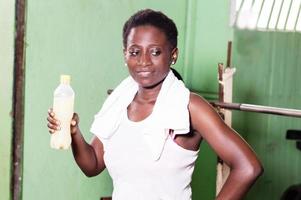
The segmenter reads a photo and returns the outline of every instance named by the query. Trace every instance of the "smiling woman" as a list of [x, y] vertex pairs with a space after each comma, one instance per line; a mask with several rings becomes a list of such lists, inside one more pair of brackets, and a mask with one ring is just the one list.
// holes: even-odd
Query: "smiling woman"
[[172, 58], [172, 53], [175, 58], [177, 55], [177, 49], [175, 48], [171, 51], [168, 42], [164, 33], [159, 29], [149, 25], [146, 25], [132, 28], [128, 36], [128, 41], [124, 51], [125, 58], [130, 74], [133, 78], [141, 87], [148, 88], [152, 88], [159, 85], [159, 83], [163, 81], [169, 71]]
[[[262, 172], [262, 168], [260, 162], [250, 147], [236, 132], [226, 125], [216, 112], [204, 99], [188, 90], [182, 81], [177, 79], [170, 67], [178, 58], [177, 39], [177, 29], [173, 21], [161, 12], [146, 9], [135, 13], [125, 24], [123, 30], [124, 59], [129, 71], [130, 76], [123, 81], [119, 85], [107, 99], [92, 124], [91, 131], [95, 136], [90, 144], [85, 141], [79, 128], [79, 117], [75, 113], [71, 122], [72, 148], [74, 157], [78, 165], [87, 176], [96, 176], [106, 168], [113, 180], [114, 187], [113, 200], [126, 200], [130, 199], [145, 200], [172, 199], [191, 200], [191, 178], [202, 139], [206, 140], [218, 155], [222, 159], [230, 166], [231, 172], [228, 178], [216, 199], [241, 199]], [[49, 132], [53, 133], [60, 128], [54, 112], [50, 111], [48, 117]]]

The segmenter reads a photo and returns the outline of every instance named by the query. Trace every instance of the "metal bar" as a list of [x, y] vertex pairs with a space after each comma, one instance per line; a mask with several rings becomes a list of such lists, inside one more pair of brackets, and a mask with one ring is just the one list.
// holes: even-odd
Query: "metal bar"
[[258, 29], [258, 25], [259, 19], [261, 15], [262, 10], [264, 5], [264, 0], [261, 4], [261, 5], [258, 16], [256, 22], [256, 29]]
[[[243, 6], [245, 0], [242, 0], [239, 6], [238, 10], [235, 11], [235, 20], [233, 24], [235, 26], [236, 25], [237, 27], [237, 22], [241, 12], [241, 10]], [[235, 6], [236, 8], [236, 5]]]
[[25, 60], [24, 62], [25, 50], [25, 12], [26, 0], [16, 0], [15, 29], [16, 31], [14, 53], [15, 53], [14, 60], [14, 81], [13, 104], [13, 126], [12, 149], [12, 165], [11, 188], [12, 200], [22, 200], [22, 182], [23, 148], [23, 144], [24, 112], [24, 72]]
[[282, 108], [266, 106], [258, 105], [246, 104], [238, 103], [234, 103], [216, 102], [211, 102], [209, 103], [215, 107], [216, 107], [233, 110], [237, 110], [251, 112], [261, 113], [286, 116], [292, 117], [296, 117], [301, 118], [301, 110], [295, 109]]
[[231, 67], [232, 65], [232, 41], [228, 41], [227, 52], [227, 62], [226, 67]]
[[274, 31], [277, 27], [279, 17], [281, 10], [280, 10], [281, 8], [282, 0], [275, 0], [273, 4], [272, 11], [271, 15], [269, 20], [268, 29], [274, 29]]
[[218, 95], [219, 99], [220, 102], [224, 102], [224, 90], [223, 92], [224, 88], [223, 90], [224, 87], [222, 83], [223, 79], [223, 77], [224, 67], [222, 63], [218, 63], [218, 73], [219, 87], [219, 91]]
[[273, 4], [270, 12], [267, 25], [266, 29], [269, 29], [269, 26], [270, 22], [273, 12], [275, 4], [275, 0], [273, 0]]
[[301, 3], [299, 6], [299, 11], [297, 16], [296, 19], [294, 27], [294, 31], [297, 31], [296, 28], [298, 21], [299, 17], [301, 14]]
[[277, 29], [280, 17], [283, 7], [284, 1], [286, 0], [282, 0], [281, 7], [278, 14], [277, 22], [275, 28], [276, 29]]
[[290, 13], [292, 6], [294, 0], [291, 0], [290, 4], [286, 18], [284, 28], [284, 30], [288, 30], [286, 29], [287, 25], [288, 19], [290, 15]]

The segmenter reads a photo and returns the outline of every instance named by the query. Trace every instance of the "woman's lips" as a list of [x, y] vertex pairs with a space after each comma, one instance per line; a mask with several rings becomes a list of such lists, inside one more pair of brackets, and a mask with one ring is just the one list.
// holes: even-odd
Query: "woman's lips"
[[138, 75], [142, 77], [147, 77], [152, 73], [149, 71], [141, 71], [136, 73], [138, 74]]

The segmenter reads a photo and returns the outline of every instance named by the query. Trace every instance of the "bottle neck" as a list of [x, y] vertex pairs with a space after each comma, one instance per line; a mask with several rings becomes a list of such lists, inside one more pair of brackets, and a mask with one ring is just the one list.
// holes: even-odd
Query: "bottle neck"
[[61, 80], [60, 84], [65, 85], [70, 85], [70, 81], [66, 80]]

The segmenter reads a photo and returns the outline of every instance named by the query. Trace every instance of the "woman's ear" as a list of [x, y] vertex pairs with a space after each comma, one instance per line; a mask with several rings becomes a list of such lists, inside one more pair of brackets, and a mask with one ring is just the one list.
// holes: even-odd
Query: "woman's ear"
[[173, 66], [176, 62], [178, 57], [178, 48], [174, 48], [171, 53], [171, 63]]

